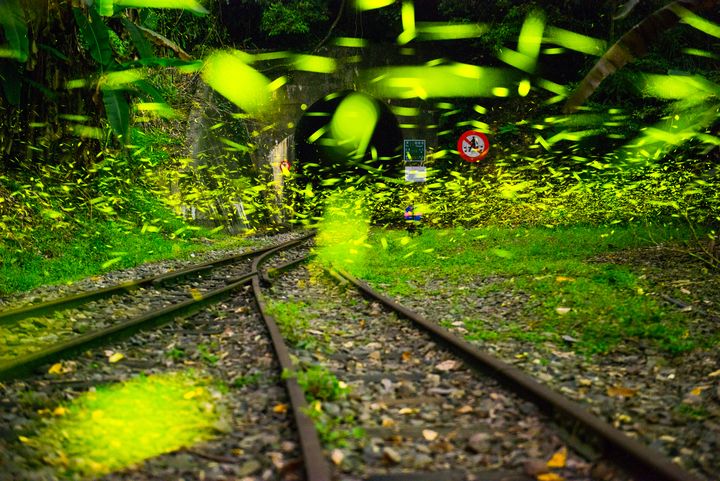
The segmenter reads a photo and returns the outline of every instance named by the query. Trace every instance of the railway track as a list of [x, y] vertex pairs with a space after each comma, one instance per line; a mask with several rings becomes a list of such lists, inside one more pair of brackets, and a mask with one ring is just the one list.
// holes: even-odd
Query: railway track
[[[108, 474], [102, 479], [278, 479], [399, 481], [404, 480], [530, 480], [534, 479], [691, 481], [697, 479], [511, 367], [479, 352], [472, 346], [382, 296], [344, 272], [334, 273], [336, 285], [315, 269], [293, 269], [306, 259], [308, 247], [296, 241], [251, 253], [232, 274], [207, 275], [214, 266], [204, 265], [177, 275], [186, 299], [105, 328], [94, 336], [84, 335], [15, 359], [0, 365], [0, 378], [8, 381], [0, 392], [0, 410], [8, 427], [0, 427], [0, 448], [18, 448], [17, 455], [0, 459], [8, 468], [1, 477], [40, 469], [32, 444], [19, 444], [12, 438], [29, 433], [37, 412], [102, 384], [124, 382], [142, 375], [158, 375], [190, 366], [232, 388], [224, 394], [225, 423], [212, 440], [155, 457], [142, 465]], [[47, 373], [49, 364], [61, 359], [71, 370], [61, 378]], [[42, 403], [23, 399], [27, 390], [43, 392]], [[107, 353], [123, 353], [124, 359], [109, 368]], [[329, 320], [314, 310], [317, 303], [334, 312]], [[187, 278], [199, 272], [210, 278], [208, 284]], [[22, 322], [20, 318], [1, 317], [0, 323]], [[161, 280], [130, 288], [134, 293]], [[288, 305], [298, 309], [283, 312]]]

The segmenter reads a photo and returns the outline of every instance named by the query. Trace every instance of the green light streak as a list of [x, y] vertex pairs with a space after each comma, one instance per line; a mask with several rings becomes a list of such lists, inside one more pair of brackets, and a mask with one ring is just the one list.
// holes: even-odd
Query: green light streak
[[198, 1], [194, 0], [113, 0], [113, 3], [118, 6], [134, 8], [152, 8], [175, 9], [183, 9], [192, 11], [199, 14], [205, 14], [210, 13]]
[[424, 67], [396, 67], [369, 69], [363, 73], [363, 79], [367, 89], [379, 97], [403, 99], [414, 98], [463, 97], [492, 97], [507, 91], [512, 82], [513, 74], [504, 69], [485, 67], [463, 64], [453, 64], [428, 68]]
[[706, 34], [720, 39], [720, 25], [701, 17], [679, 5], [674, 5], [670, 8], [682, 19], [681, 21]]
[[247, 112], [253, 114], [257, 114], [267, 109], [271, 101], [269, 88], [270, 82], [266, 77], [245, 63], [242, 59], [244, 55], [238, 51], [220, 51], [214, 53], [207, 58], [202, 72], [202, 76], [206, 83], [219, 93]]
[[334, 41], [335, 45], [343, 47], [357, 48], [361, 48], [366, 47], [368, 43], [365, 39], [361, 38], [349, 37], [337, 37]]
[[376, 9], [382, 8], [395, 3], [395, 0], [355, 0], [355, 8], [360, 11]]
[[708, 51], [692, 48], [685, 48], [681, 51], [686, 54], [714, 59], [720, 59], [720, 56]]
[[563, 29], [557, 27], [549, 26], [546, 31], [545, 38], [545, 42], [554, 43], [568, 49], [596, 56], [601, 56], [606, 51], [607, 45], [604, 41]]
[[337, 65], [335, 58], [310, 55], [297, 55], [294, 59], [294, 68], [298, 70], [329, 74], [335, 72]]
[[27, 443], [43, 454], [43, 459], [67, 474], [78, 473], [83, 476], [97, 477], [142, 461], [146, 459], [209, 439], [218, 417], [205, 381], [188, 372], [136, 378], [128, 382], [98, 388], [96, 392], [87, 392], [67, 405], [57, 407], [53, 412], [46, 413], [45, 426]]

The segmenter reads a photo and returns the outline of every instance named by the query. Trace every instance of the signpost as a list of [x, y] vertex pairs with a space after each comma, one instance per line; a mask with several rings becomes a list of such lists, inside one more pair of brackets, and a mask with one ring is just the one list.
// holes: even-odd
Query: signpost
[[470, 130], [463, 133], [458, 140], [457, 149], [459, 154], [465, 161], [472, 162], [476, 162], [484, 158], [488, 152], [490, 144], [486, 135], [480, 132], [474, 130]]
[[426, 140], [410, 139], [404, 140], [403, 156], [403, 160], [407, 162], [410, 161], [420, 162], [420, 163], [424, 162], [426, 154]]

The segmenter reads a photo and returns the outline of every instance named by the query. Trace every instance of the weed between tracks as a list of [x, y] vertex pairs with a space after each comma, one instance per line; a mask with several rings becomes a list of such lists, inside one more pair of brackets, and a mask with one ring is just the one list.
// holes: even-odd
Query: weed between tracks
[[[426, 229], [421, 236], [411, 238], [401, 231], [374, 230], [368, 241], [373, 247], [364, 264], [348, 264], [345, 268], [402, 301], [409, 296], [421, 299], [434, 296], [442, 299], [442, 310], [458, 313], [455, 321], [462, 321], [469, 339], [490, 341], [509, 339], [539, 342], [571, 336], [575, 351], [585, 353], [603, 353], [611, 350], [624, 340], [633, 339], [650, 344], [673, 355], [720, 342], [719, 334], [709, 338], [693, 332], [690, 319], [673, 309], [665, 307], [647, 292], [651, 287], [645, 279], [624, 266], [593, 262], [592, 257], [614, 251], [651, 246], [657, 242], [670, 243], [690, 238], [686, 228], [678, 226], [630, 226], [608, 227], [577, 226], [559, 229], [531, 228]], [[493, 315], [502, 318], [502, 323], [490, 322], [487, 318], [468, 313], [467, 305], [489, 304]], [[508, 294], [498, 300], [497, 292]]]

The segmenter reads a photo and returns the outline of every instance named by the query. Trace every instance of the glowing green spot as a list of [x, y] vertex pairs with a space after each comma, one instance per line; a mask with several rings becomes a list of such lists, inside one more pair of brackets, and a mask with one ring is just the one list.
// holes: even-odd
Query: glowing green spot
[[557, 47], [555, 48], [547, 48], [542, 50], [542, 53], [548, 55], [555, 55], [562, 54], [566, 52], [566, 48]]
[[209, 13], [208, 10], [203, 7], [201, 3], [196, 0], [113, 0], [113, 3], [118, 6], [134, 8], [158, 8], [191, 10], [199, 14], [205, 14]]
[[104, 133], [102, 129], [97, 127], [91, 127], [89, 126], [76, 124], [72, 126], [73, 134], [80, 137], [99, 139], [101, 139], [104, 137]]
[[286, 76], [281, 76], [269, 83], [267, 88], [271, 92], [272, 92], [280, 88], [287, 83], [288, 79]]
[[342, 143], [347, 143], [348, 148], [356, 151], [357, 156], [362, 157], [366, 152], [380, 114], [379, 110], [373, 99], [364, 94], [352, 93], [344, 98], [337, 108], [330, 123], [330, 130], [332, 137]]
[[716, 38], [720, 38], [720, 25], [717, 24], [701, 17], [679, 5], [673, 5], [670, 7], [682, 20], [682, 22], [687, 24], [700, 31]]
[[603, 54], [607, 48], [606, 42], [570, 31], [555, 27], [550, 26], [546, 31], [546, 41], [560, 45], [569, 49], [592, 55], [599, 56]]
[[326, 57], [311, 55], [302, 55], [296, 55], [294, 62], [294, 67], [298, 70], [300, 70], [321, 73], [334, 73], [337, 67], [335, 59], [330, 57]]
[[414, 3], [410, 0], [403, 0], [401, 9], [402, 25], [404, 31], [409, 32], [414, 32], [415, 28], [415, 14]]
[[73, 121], [78, 122], [83, 122], [87, 121], [91, 118], [85, 115], [69, 114], [60, 114], [57, 116], [61, 119]]
[[415, 27], [418, 40], [452, 40], [470, 38], [475, 38], [481, 36], [489, 30], [489, 26], [482, 24], [455, 24], [428, 22], [420, 22]]
[[492, 94], [498, 97], [505, 97], [509, 96], [510, 91], [508, 88], [502, 87], [495, 87], [493, 88], [492, 89]]
[[487, 109], [486, 108], [479, 105], [474, 105], [473, 108], [473, 110], [480, 114], [485, 114], [487, 113]]
[[416, 116], [420, 114], [420, 109], [416, 108], [396, 106], [391, 106], [391, 110], [395, 115], [404, 116]]
[[44, 425], [32, 442], [42, 455], [43, 459], [69, 476], [74, 473], [94, 478], [161, 454], [211, 438], [218, 419], [207, 382], [191, 374], [180, 373], [136, 378], [128, 382], [98, 388], [96, 392], [88, 392], [76, 398], [72, 403], [55, 409], [56, 415], [44, 420]]
[[222, 51], [213, 54], [207, 58], [202, 74], [203, 78], [212, 88], [247, 112], [254, 114], [259, 113], [268, 108], [270, 100], [269, 80], [256, 70], [250, 67], [231, 51], [226, 52]]
[[343, 47], [360, 48], [367, 46], [367, 40], [362, 38], [348, 37], [339, 37], [335, 39], [335, 45]]
[[720, 56], [709, 51], [692, 48], [685, 48], [681, 51], [686, 54], [691, 55], [709, 58], [716, 59], [720, 59]]
[[70, 90], [72, 89], [83, 88], [87, 86], [88, 82], [86, 79], [77, 79], [66, 82], [65, 87]]
[[523, 97], [527, 96], [530, 91], [531, 85], [530, 81], [528, 80], [522, 80], [519, 85], [518, 88], [518, 94], [522, 97]]
[[393, 4], [396, 0], [355, 0], [355, 8], [361, 11], [382, 8], [389, 5]]
[[444, 102], [440, 102], [435, 104], [436, 108], [443, 109], [455, 109], [455, 105], [450, 103]]
[[141, 80], [145, 77], [145, 73], [139, 69], [128, 69], [120, 71], [108, 73], [101, 78], [99, 82], [100, 86], [105, 89], [122, 89], [127, 88], [127, 84], [133, 83], [137, 81]]

